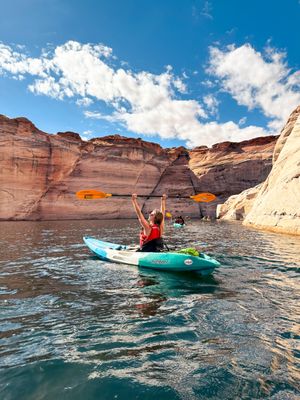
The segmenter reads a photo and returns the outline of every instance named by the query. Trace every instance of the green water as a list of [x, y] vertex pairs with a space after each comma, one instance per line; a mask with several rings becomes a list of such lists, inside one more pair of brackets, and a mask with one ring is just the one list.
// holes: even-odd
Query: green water
[[210, 277], [202, 278], [196, 274], [174, 274], [144, 270], [129, 266], [103, 262], [93, 256], [82, 242], [82, 236], [87, 235], [118, 243], [128, 244], [137, 242], [138, 224], [134, 221], [60, 221], [56, 222], [1, 222], [0, 291], [0, 399], [56, 399], [185, 399], [297, 399], [300, 393], [299, 273], [300, 263], [300, 238], [254, 231], [237, 224], [192, 221], [183, 230], [168, 226], [166, 233], [168, 245], [182, 247], [196, 247], [215, 257], [223, 265]]

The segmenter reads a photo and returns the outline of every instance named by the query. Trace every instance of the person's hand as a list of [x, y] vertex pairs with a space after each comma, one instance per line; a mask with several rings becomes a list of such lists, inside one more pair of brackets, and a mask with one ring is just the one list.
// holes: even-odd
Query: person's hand
[[166, 200], [167, 199], [167, 195], [165, 194], [162, 195], [162, 200]]
[[132, 195], [132, 199], [134, 202], [137, 198], [137, 194], [135, 193], [133, 194]]

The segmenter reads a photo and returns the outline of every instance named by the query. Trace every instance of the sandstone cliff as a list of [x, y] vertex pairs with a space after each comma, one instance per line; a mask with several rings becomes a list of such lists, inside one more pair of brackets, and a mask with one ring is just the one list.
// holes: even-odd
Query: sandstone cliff
[[[125, 195], [134, 192], [143, 195], [159, 195], [165, 192], [169, 195], [188, 195], [204, 191], [214, 192], [219, 198], [211, 204], [196, 203], [188, 199], [168, 199], [168, 208], [173, 214], [180, 213], [194, 217], [214, 215], [217, 204], [225, 201], [231, 194], [236, 194], [265, 180], [271, 168], [272, 156], [276, 138], [272, 137], [259, 138], [239, 143], [226, 142], [214, 146], [210, 149], [202, 147], [189, 151], [183, 148], [164, 149], [157, 144], [137, 139], [126, 138], [116, 135], [98, 138], [84, 142], [77, 133], [68, 132], [50, 135], [39, 130], [26, 118], [11, 119], [0, 115], [0, 161], [1, 165], [0, 178], [0, 220], [76, 219], [130, 218], [134, 216], [129, 197], [117, 197], [96, 201], [79, 201], [74, 194], [81, 189], [99, 189], [107, 192]], [[144, 212], [159, 206], [159, 199], [139, 198]]]
[[[197, 179], [195, 183], [198, 193], [207, 189], [218, 196], [218, 203], [223, 203], [229, 196], [237, 194], [262, 182], [268, 175], [272, 166], [272, 155], [277, 137], [273, 136], [268, 136], [245, 141], [239, 143], [231, 142], [226, 142], [217, 144], [208, 149], [204, 146], [193, 149], [190, 153], [190, 167]], [[215, 216], [216, 204], [208, 203], [202, 206], [205, 215]]]
[[300, 234], [300, 105], [291, 115], [276, 144], [273, 157], [274, 165], [268, 177], [262, 186], [249, 213], [243, 223], [258, 228], [287, 233]]
[[225, 203], [217, 205], [216, 214], [216, 218], [220, 219], [229, 220], [244, 220], [247, 215], [250, 211], [260, 189], [262, 184], [260, 184], [252, 188], [246, 190], [237, 195], [230, 196]]

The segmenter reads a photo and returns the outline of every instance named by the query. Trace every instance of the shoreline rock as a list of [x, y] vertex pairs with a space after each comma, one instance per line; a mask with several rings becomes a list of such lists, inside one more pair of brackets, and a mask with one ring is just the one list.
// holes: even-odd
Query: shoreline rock
[[272, 169], [267, 179], [263, 184], [259, 192], [249, 213], [245, 219], [244, 225], [251, 226], [260, 229], [265, 229], [277, 232], [300, 235], [300, 105], [291, 115], [286, 125], [283, 129], [274, 149], [274, 154], [273, 158], [274, 162]]
[[281, 233], [296, 235], [300, 235], [300, 105], [291, 114], [278, 139], [274, 148], [272, 169], [266, 180], [261, 184], [256, 187], [242, 192], [237, 196], [232, 196], [223, 204], [218, 205], [217, 210], [217, 217], [222, 219], [231, 220], [244, 220], [243, 224], [258, 229]]

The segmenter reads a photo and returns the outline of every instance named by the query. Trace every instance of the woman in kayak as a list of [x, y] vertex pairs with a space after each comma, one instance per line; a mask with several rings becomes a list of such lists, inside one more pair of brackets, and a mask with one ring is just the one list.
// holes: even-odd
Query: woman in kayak
[[142, 213], [137, 201], [137, 194], [132, 194], [132, 203], [140, 223], [142, 227], [140, 234], [140, 248], [138, 251], [154, 252], [161, 251], [163, 248], [162, 236], [164, 231], [164, 219], [166, 204], [166, 197], [165, 193], [161, 198], [161, 210], [154, 209], [149, 215], [148, 222]]

